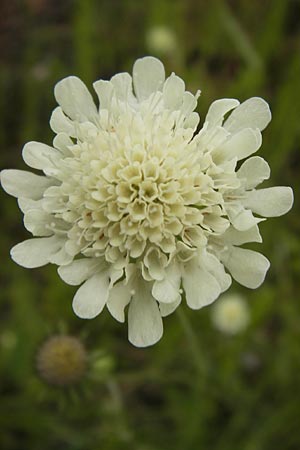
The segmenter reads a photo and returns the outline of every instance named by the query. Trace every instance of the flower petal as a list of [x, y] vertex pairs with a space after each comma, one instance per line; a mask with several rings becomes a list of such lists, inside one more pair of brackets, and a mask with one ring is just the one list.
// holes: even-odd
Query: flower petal
[[245, 206], [249, 208], [254, 212], [262, 216], [267, 217], [275, 217], [283, 215], [288, 212], [291, 208], [293, 203], [293, 192], [291, 188], [287, 187], [278, 186], [274, 187], [250, 191], [247, 197], [243, 202]]
[[109, 293], [109, 297], [107, 303], [107, 307], [110, 313], [114, 318], [120, 322], [125, 322], [125, 314], [124, 312], [125, 308], [129, 303], [133, 294], [133, 292], [130, 285], [126, 285], [124, 282], [120, 282], [112, 287]]
[[160, 302], [167, 303], [171, 303], [175, 302], [178, 298], [181, 280], [181, 273], [178, 264], [172, 263], [165, 271], [165, 276], [163, 280], [159, 281], [155, 281], [153, 285], [152, 292], [153, 297]]
[[209, 108], [208, 112], [205, 119], [205, 123], [209, 124], [208, 125], [208, 128], [216, 127], [217, 126], [221, 126], [223, 122], [224, 116], [226, 114], [231, 110], [237, 107], [240, 103], [238, 100], [234, 99], [230, 99], [224, 98], [226, 99], [219, 99], [213, 102]]
[[32, 209], [25, 213], [24, 220], [24, 224], [26, 229], [31, 232], [35, 236], [49, 236], [53, 234], [53, 230], [49, 226], [52, 219], [52, 215], [46, 212], [41, 209]]
[[60, 152], [55, 149], [54, 148], [42, 143], [31, 141], [33, 142], [29, 142], [24, 146], [22, 154], [23, 158], [27, 165], [33, 168], [44, 170], [48, 168], [56, 168], [62, 156]]
[[49, 262], [57, 265], [62, 266], [70, 264], [73, 260], [73, 256], [66, 252], [65, 245], [55, 253], [50, 256], [49, 258]]
[[38, 200], [33, 200], [29, 198], [18, 198], [18, 200], [17, 200], [20, 210], [24, 213], [32, 209], [40, 209], [42, 205], [42, 199]]
[[63, 266], [58, 268], [58, 273], [62, 280], [71, 285], [79, 285], [99, 271], [103, 268], [100, 262], [95, 258], [85, 258], [81, 259], [75, 260], [68, 265]]
[[49, 257], [56, 252], [61, 248], [64, 242], [62, 239], [52, 236], [53, 237], [35, 238], [26, 240], [18, 244], [11, 249], [11, 256], [14, 261], [21, 266], [27, 268], [34, 268], [43, 266], [49, 263]]
[[78, 78], [74, 76], [70, 76], [58, 82], [55, 86], [54, 92], [56, 100], [61, 107], [65, 114], [73, 120], [80, 122], [89, 121], [93, 122], [97, 116], [97, 110], [92, 97], [89, 91], [83, 82]]
[[16, 197], [29, 198], [33, 200], [39, 200], [42, 196], [44, 192], [47, 188], [53, 184], [53, 179], [47, 178], [43, 176], [39, 176], [30, 172], [19, 170], [11, 169], [6, 170], [2, 170], [0, 176], [1, 174], [1, 182], [2, 186], [7, 193], [11, 195]]
[[113, 95], [114, 93], [114, 88], [113, 84], [109, 81], [105, 80], [99, 80], [93, 83], [94, 90], [96, 91], [96, 92], [99, 99], [100, 107], [102, 109], [110, 109]]
[[72, 140], [69, 135], [63, 132], [62, 133], [58, 133], [53, 140], [53, 145], [56, 149], [60, 150], [63, 154], [69, 156], [72, 154], [70, 151], [69, 147], [74, 145]]
[[259, 287], [264, 281], [266, 273], [270, 266], [268, 259], [260, 253], [246, 249], [232, 246], [227, 252], [222, 255], [222, 261], [228, 269], [235, 280], [242, 285], [252, 289]]
[[129, 73], [123, 72], [125, 73], [119, 73], [113, 76], [110, 81], [112, 84], [114, 88], [115, 93], [118, 98], [119, 99], [125, 102], [133, 103], [134, 101], [133, 89], [132, 84], [132, 78]]
[[194, 130], [196, 129], [199, 123], [200, 119], [200, 117], [198, 113], [197, 112], [193, 112], [185, 119], [183, 124], [184, 128], [190, 128]]
[[133, 297], [129, 305], [128, 316], [128, 337], [130, 342], [137, 347], [144, 347], [152, 345], [161, 339], [163, 332], [163, 324], [161, 315], [157, 303], [154, 299], [145, 285], [143, 283], [137, 291], [137, 292]]
[[141, 58], [136, 61], [133, 67], [133, 79], [134, 89], [137, 97], [139, 101], [145, 100], [154, 92], [161, 90], [165, 79], [165, 72], [163, 64], [157, 59], [153, 57], [149, 56], [147, 57]]
[[98, 272], [86, 281], [77, 291], [74, 297], [72, 306], [75, 313], [78, 317], [86, 319], [91, 319], [95, 317], [100, 314], [104, 307], [107, 301], [109, 293], [109, 276], [107, 272]]
[[242, 245], [246, 243], [255, 242], [261, 243], [262, 242], [262, 238], [260, 234], [259, 229], [257, 225], [255, 225], [247, 230], [243, 231], [236, 230], [235, 228], [231, 226], [223, 235], [221, 238], [226, 244], [238, 245]]
[[237, 172], [237, 176], [241, 179], [245, 179], [245, 189], [251, 189], [255, 187], [270, 177], [270, 168], [267, 162], [262, 158], [258, 156], [255, 156], [248, 159], [242, 164], [240, 168]]
[[193, 261], [187, 265], [185, 272], [183, 275], [183, 286], [186, 294], [186, 298], [188, 306], [192, 309], [199, 309], [205, 306], [210, 304], [217, 299], [221, 292], [221, 288], [215, 277], [207, 271], [202, 269], [199, 265]]
[[197, 106], [197, 100], [200, 94], [200, 92], [199, 92], [195, 95], [187, 91], [186, 91], [183, 96], [183, 101], [181, 106], [180, 109], [182, 113], [185, 117], [189, 117]]
[[230, 275], [226, 273], [223, 265], [216, 256], [210, 253], [206, 252], [201, 257], [200, 262], [201, 266], [205, 267], [205, 268], [217, 281], [220, 286], [222, 292], [226, 291], [230, 286], [232, 281]]
[[219, 158], [222, 160], [227, 160], [235, 158], [239, 160], [243, 159], [255, 152], [260, 148], [262, 141], [261, 133], [258, 129], [244, 128], [231, 136], [216, 149], [213, 151], [214, 159]]
[[147, 268], [152, 279], [159, 280], [163, 280], [165, 276], [165, 267], [167, 263], [167, 258], [165, 254], [155, 247], [151, 246], [145, 255], [144, 260], [144, 264]]
[[181, 295], [178, 295], [177, 300], [172, 303], [159, 303], [159, 307], [160, 311], [162, 317], [165, 317], [173, 313], [181, 303]]
[[179, 110], [183, 100], [183, 96], [185, 91], [185, 84], [183, 80], [179, 77], [172, 73], [170, 77], [167, 78], [164, 84], [163, 91], [163, 98], [165, 107], [172, 110]]
[[258, 223], [264, 220], [265, 219], [260, 219], [253, 216], [252, 211], [248, 210], [247, 210], [242, 206], [244, 205], [238, 204], [240, 205], [235, 205], [227, 206], [227, 213], [230, 220], [232, 224], [237, 230], [241, 231], [245, 231], [251, 228], [257, 224]]
[[56, 133], [63, 133], [69, 135], [67, 136], [75, 137], [76, 135], [75, 127], [74, 122], [71, 121], [63, 112], [61, 107], [58, 107], [53, 110], [50, 120], [50, 126], [52, 130]]
[[271, 119], [271, 114], [269, 106], [266, 101], [259, 97], [254, 97], [249, 99], [244, 102], [234, 110], [224, 124], [224, 128], [233, 133], [235, 133], [245, 128], [251, 128], [255, 129], [257, 128], [262, 131], [266, 128]]

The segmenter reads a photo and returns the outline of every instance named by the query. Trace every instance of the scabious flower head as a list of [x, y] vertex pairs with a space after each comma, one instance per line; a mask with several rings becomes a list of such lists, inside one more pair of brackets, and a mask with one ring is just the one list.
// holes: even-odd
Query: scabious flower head
[[266, 217], [283, 215], [292, 207], [292, 190], [286, 186], [255, 190], [257, 185], [270, 177], [269, 165], [260, 157], [255, 156], [240, 162], [258, 150], [261, 144], [261, 132], [271, 120], [270, 108], [262, 98], [252, 98], [241, 104], [235, 99], [217, 100], [211, 105], [202, 128], [197, 132], [199, 117], [195, 110], [198, 96], [186, 91], [184, 81], [173, 73], [166, 79], [163, 64], [152, 56], [135, 61], [132, 78], [128, 73], [117, 74], [108, 81], [99, 80], [93, 84], [101, 106], [97, 108], [86, 86], [76, 77], [65, 78], [55, 86], [55, 96], [59, 106], [53, 112], [50, 124], [56, 135], [52, 146], [34, 142], [27, 143], [23, 150], [23, 158], [28, 165], [44, 172], [43, 176], [20, 170], [5, 170], [1, 172], [1, 181], [5, 190], [18, 198], [19, 205], [24, 214], [24, 225], [35, 237], [12, 247], [11, 256], [19, 264], [30, 269], [50, 263], [59, 265], [58, 273], [63, 280], [72, 285], [81, 285], [73, 299], [73, 309], [80, 318], [92, 318], [98, 315], [106, 305], [112, 316], [123, 323], [128, 305], [129, 340], [136, 346], [147, 346], [159, 341], [163, 332], [162, 317], [172, 313], [180, 304], [183, 292], [189, 308], [198, 309], [215, 301], [231, 285], [231, 276], [242, 285], [256, 289], [263, 281], [270, 264], [262, 254], [238, 246], [250, 242], [261, 242], [258, 224]]
[[226, 334], [230, 334], [234, 335], [244, 330], [247, 326], [249, 322], [250, 318], [249, 310], [248, 305], [244, 298], [237, 294], [228, 294], [224, 295], [213, 305], [211, 315], [212, 321], [215, 327], [222, 332]]
[[64, 386], [70, 385], [78, 382], [82, 379], [87, 367], [87, 354], [85, 349], [80, 340], [72, 336], [53, 336], [45, 341], [39, 350], [37, 356], [37, 370], [42, 379], [51, 385]]

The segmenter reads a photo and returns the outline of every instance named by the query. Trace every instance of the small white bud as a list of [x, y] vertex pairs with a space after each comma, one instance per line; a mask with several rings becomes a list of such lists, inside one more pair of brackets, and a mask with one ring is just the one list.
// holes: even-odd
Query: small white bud
[[220, 331], [226, 334], [236, 334], [242, 331], [246, 328], [248, 324], [250, 319], [249, 314], [249, 310], [248, 305], [244, 298], [239, 295], [235, 294], [236, 295], [226, 295], [217, 300], [212, 309], [211, 316], [212, 321], [215, 327]]

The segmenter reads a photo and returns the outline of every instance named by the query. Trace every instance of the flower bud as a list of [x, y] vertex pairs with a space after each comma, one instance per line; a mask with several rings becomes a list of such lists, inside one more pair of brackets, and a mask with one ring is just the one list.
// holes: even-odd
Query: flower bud
[[236, 294], [237, 295], [229, 295], [223, 296], [220, 300], [216, 302], [212, 310], [211, 318], [214, 325], [218, 330], [224, 333], [233, 335], [238, 333], [244, 330], [247, 326], [249, 322], [249, 311], [248, 306], [244, 298]]
[[82, 343], [75, 337], [61, 335], [63, 336], [54, 336], [46, 340], [39, 350], [37, 356], [37, 367], [40, 377], [49, 384], [59, 386], [67, 386], [78, 382], [82, 379], [87, 367], [87, 353]]
[[149, 49], [152, 52], [160, 55], [169, 54], [175, 51], [176, 47], [176, 37], [173, 31], [169, 28], [165, 26], [156, 26], [149, 29], [146, 35], [146, 42]]

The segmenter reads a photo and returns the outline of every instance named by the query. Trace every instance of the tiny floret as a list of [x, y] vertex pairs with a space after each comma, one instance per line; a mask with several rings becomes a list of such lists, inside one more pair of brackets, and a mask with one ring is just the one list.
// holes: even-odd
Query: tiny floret
[[80, 318], [95, 318], [106, 306], [116, 320], [124, 322], [127, 315], [130, 343], [142, 347], [152, 345], [161, 338], [163, 331], [162, 318], [172, 313], [184, 298], [191, 309], [199, 309], [214, 302], [230, 286], [232, 278], [252, 290], [262, 284], [269, 266], [268, 258], [255, 251], [244, 248], [244, 244], [262, 241], [258, 226], [265, 218], [284, 214], [292, 207], [293, 195], [290, 187], [256, 188], [270, 176], [270, 168], [263, 158], [252, 155], [261, 147], [261, 132], [272, 119], [268, 104], [261, 98], [254, 97], [240, 104], [237, 99], [223, 99], [213, 102], [201, 128], [196, 110], [199, 91], [195, 95], [186, 90], [184, 81], [173, 73], [166, 79], [164, 65], [157, 58], [145, 57], [135, 61], [132, 75], [120, 72], [108, 81], [99, 80], [93, 84], [101, 106], [96, 106], [90, 93], [81, 80], [73, 76], [61, 80], [55, 87], [55, 97], [59, 106], [53, 111], [50, 124], [56, 134], [52, 146], [31, 141], [24, 146], [23, 157], [28, 166], [43, 171], [43, 175], [21, 170], [2, 170], [1, 183], [6, 192], [18, 198], [19, 207], [23, 211], [25, 227], [34, 237], [16, 245], [11, 251], [12, 259], [23, 267], [34, 268], [51, 263], [59, 266], [58, 273], [67, 284], [80, 285], [73, 299], [73, 309]]

